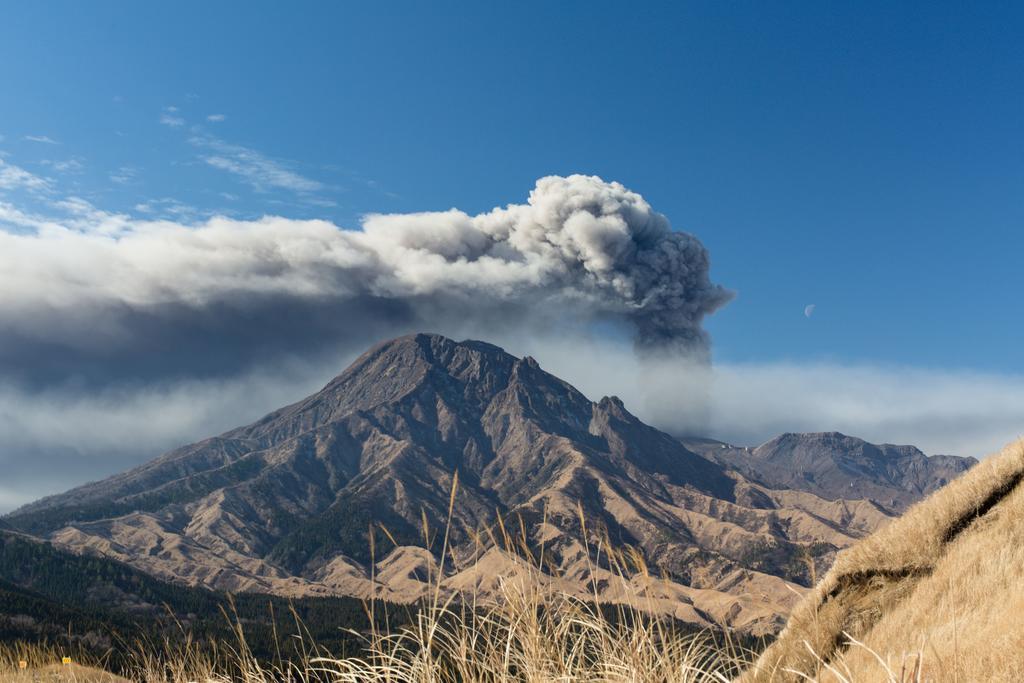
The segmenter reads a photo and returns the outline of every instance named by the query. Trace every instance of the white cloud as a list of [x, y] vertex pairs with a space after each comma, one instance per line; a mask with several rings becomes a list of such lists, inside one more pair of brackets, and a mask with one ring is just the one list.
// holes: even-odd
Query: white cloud
[[59, 142], [47, 136], [43, 135], [25, 135], [24, 138], [27, 142], [28, 141], [45, 144], [54, 145], [58, 145]]
[[[77, 232], [97, 236], [109, 237], [129, 234], [135, 229], [130, 217], [124, 214], [107, 212], [96, 207], [88, 201], [80, 197], [70, 196], [63, 199], [53, 202], [52, 206], [65, 212], [66, 216], [61, 222], [62, 226]], [[56, 231], [50, 231], [52, 235], [60, 232], [58, 228]]]
[[84, 168], [83, 160], [77, 156], [72, 158], [63, 160], [44, 160], [40, 162], [42, 165], [47, 166], [59, 173], [80, 173]]
[[136, 204], [134, 210], [140, 213], [163, 218], [182, 220], [192, 220], [203, 213], [193, 206], [187, 205], [175, 199], [166, 197], [162, 198], [152, 199]]
[[109, 178], [112, 182], [123, 185], [131, 184], [137, 179], [138, 171], [136, 168], [128, 166], [120, 166], [117, 170], [110, 173]]
[[207, 121], [212, 122], [222, 122], [226, 120], [226, 115], [222, 114], [211, 114], [206, 117]]
[[288, 168], [284, 163], [270, 158], [253, 149], [238, 145], [230, 144], [216, 138], [205, 136], [195, 136], [189, 139], [193, 145], [210, 153], [201, 155], [202, 160], [210, 166], [238, 176], [256, 190], [262, 192], [272, 189], [282, 189], [305, 194], [321, 191], [324, 187], [322, 183], [304, 176]]
[[337, 206], [337, 202], [327, 199], [315, 197], [308, 197], [303, 199], [303, 203], [320, 207], [328, 208]]
[[[166, 216], [181, 209], [171, 200], [148, 200], [135, 208], [166, 220], [142, 220], [100, 210], [84, 199], [71, 197], [51, 203], [65, 215], [53, 219], [12, 211], [7, 221], [35, 229], [30, 234], [0, 234], [0, 276], [5, 294], [0, 303], [0, 368], [30, 378], [51, 377], [56, 365], [39, 363], [39, 345], [63, 349], [59, 359], [78, 374], [95, 361], [97, 381], [115, 381], [127, 367], [123, 354], [140, 354], [141, 371], [159, 376], [169, 366], [170, 356], [148, 358], [146, 338], [196, 327], [187, 344], [197, 345], [194, 352], [177, 345], [181, 367], [221, 368], [193, 355], [205, 351], [239, 357], [237, 345], [260, 349], [328, 348], [342, 342], [364, 344], [371, 329], [404, 330], [413, 323], [456, 328], [465, 323], [482, 335], [503, 327], [543, 326], [556, 319], [562, 327], [599, 318], [618, 321], [646, 348], [676, 345], [703, 349], [702, 317], [727, 301], [729, 294], [709, 281], [707, 254], [696, 237], [676, 231], [635, 192], [593, 177], [541, 178], [526, 204], [512, 205], [474, 216], [457, 211], [367, 217], [361, 230], [343, 230], [329, 222], [266, 217], [254, 222], [215, 217], [197, 225]], [[277, 326], [284, 315], [292, 318], [287, 336], [267, 337], [267, 326]]]
[[20, 167], [0, 159], [0, 190], [10, 190], [23, 189], [34, 192], [46, 192], [52, 189], [51, 182]]
[[159, 119], [159, 123], [167, 126], [176, 128], [184, 126], [185, 120], [181, 117], [168, 113], [162, 113]]

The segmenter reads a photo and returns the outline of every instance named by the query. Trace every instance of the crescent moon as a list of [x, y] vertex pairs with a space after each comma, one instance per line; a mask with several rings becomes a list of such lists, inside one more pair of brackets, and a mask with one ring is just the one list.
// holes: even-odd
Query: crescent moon
[[814, 312], [816, 308], [816, 304], [808, 304], [804, 309], [804, 313], [805, 317], [810, 318]]

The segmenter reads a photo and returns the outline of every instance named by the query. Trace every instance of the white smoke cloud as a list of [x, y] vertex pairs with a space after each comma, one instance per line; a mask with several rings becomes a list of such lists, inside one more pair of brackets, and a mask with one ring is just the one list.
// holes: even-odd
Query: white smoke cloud
[[[118, 346], [130, 349], [145, 338], [146, 331], [172, 318], [181, 330], [212, 315], [239, 325], [241, 316], [255, 338], [280, 321], [281, 308], [311, 307], [312, 314], [355, 302], [369, 301], [401, 307], [407, 321], [497, 320], [506, 309], [529, 308], [539, 319], [545, 311], [576, 322], [608, 317], [632, 324], [637, 344], [645, 349], [673, 345], [702, 352], [707, 342], [700, 322], [727, 301], [730, 293], [710, 282], [707, 252], [694, 236], [676, 231], [636, 193], [593, 176], [541, 178], [527, 202], [474, 216], [458, 211], [367, 217], [360, 231], [343, 230], [331, 223], [270, 217], [257, 221], [238, 221], [220, 217], [195, 226], [163, 221], [137, 221], [103, 212], [81, 203], [63, 207], [75, 216], [64, 224], [40, 219], [27, 222], [34, 230], [28, 233], [0, 233], [0, 281], [6, 294], [0, 301], [0, 342], [6, 342], [0, 364], [20, 365], [23, 376], [32, 369], [18, 358], [19, 348], [35, 357], [39, 345], [107, 356]], [[234, 326], [219, 340], [207, 328], [205, 344], [238, 343]], [[166, 359], [152, 359], [156, 370]], [[296, 339], [307, 331], [293, 329]]]

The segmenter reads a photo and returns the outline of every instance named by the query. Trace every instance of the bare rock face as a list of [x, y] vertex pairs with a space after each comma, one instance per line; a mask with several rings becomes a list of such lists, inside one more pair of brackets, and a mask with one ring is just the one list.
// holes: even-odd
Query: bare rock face
[[[697, 454], [676, 439], [640, 422], [614, 396], [595, 403], [527, 358], [519, 359], [490, 344], [419, 334], [386, 342], [371, 349], [318, 393], [251, 424], [168, 453], [142, 467], [29, 505], [8, 516], [8, 524], [68, 549], [111, 556], [161, 578], [216, 588], [296, 595], [377, 595], [393, 600], [416, 600], [437, 580], [449, 591], [494, 592], [501, 577], [531, 572], [567, 593], [596, 591], [610, 603], [643, 594], [645, 607], [704, 625], [723, 624], [758, 634], [776, 630], [815, 569], [824, 570], [836, 553], [887, 522], [894, 508], [871, 499], [876, 487], [846, 488], [830, 472], [842, 466], [828, 456], [814, 486], [780, 486], [787, 462], [818, 457], [815, 450], [761, 446], [753, 458], [773, 465], [756, 469]], [[909, 501], [937, 484], [936, 469], [910, 455], [894, 467], [891, 488]], [[607, 561], [609, 547], [634, 547], [651, 573], [637, 572], [627, 592]], [[445, 537], [450, 551], [440, 562]]]

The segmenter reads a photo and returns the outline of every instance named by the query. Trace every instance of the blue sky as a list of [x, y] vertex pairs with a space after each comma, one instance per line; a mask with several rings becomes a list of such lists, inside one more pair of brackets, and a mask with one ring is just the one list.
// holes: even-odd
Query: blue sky
[[[670, 3], [631, 8], [618, 4], [253, 3], [244, 13], [225, 3], [148, 4], [65, 2], [9, 5], [0, 24], [0, 133], [10, 161], [54, 180], [106, 210], [185, 207], [253, 216], [268, 213], [327, 218], [355, 227], [361, 213], [459, 208], [472, 212], [523, 199], [537, 176], [582, 171], [621, 181], [709, 246], [716, 280], [738, 291], [738, 299], [709, 321], [720, 359], [819, 357], [1017, 371], [1024, 353], [1017, 341], [1024, 325], [1015, 296], [1024, 281], [1019, 259], [1024, 147], [1021, 125], [1024, 64], [1020, 9], [1012, 3]], [[251, 150], [296, 175], [276, 186], [204, 164], [196, 136]], [[76, 167], [62, 174], [44, 161], [71, 162]], [[45, 136], [59, 144], [32, 142], [26, 136]], [[811, 320], [802, 315], [808, 303], [818, 305]], [[285, 186], [306, 181], [305, 194]]]
[[[33, 232], [48, 221], [115, 233], [127, 222], [162, 220], [193, 227], [217, 214], [244, 221], [275, 214], [291, 221], [319, 218], [355, 230], [365, 215], [460, 209], [471, 215], [524, 200], [539, 177], [590, 173], [637, 191], [677, 229], [696, 234], [711, 253], [713, 280], [737, 292], [736, 299], [706, 320], [719, 367], [756, 369], [724, 382], [763, 387], [783, 370], [796, 379], [789, 393], [850, 391], [847, 411], [813, 412], [793, 428], [853, 428], [874, 439], [925, 441], [939, 419], [970, 434], [993, 433], [985, 448], [1013, 435], [1019, 416], [1010, 411], [995, 428], [965, 407], [1003, 405], [1024, 397], [1020, 258], [1023, 211], [1024, 11], [1015, 3], [533, 3], [246, 3], [47, 2], [11, 4], [0, 11], [0, 205], [8, 211], [3, 230]], [[183, 418], [154, 438], [144, 453], [255, 417], [243, 411], [214, 422]], [[880, 382], [886, 397], [874, 416], [942, 394], [943, 406], [895, 422], [861, 417], [861, 402], [875, 399]], [[791, 424], [775, 413], [756, 429], [720, 428], [716, 435], [754, 440]], [[982, 454], [964, 439], [926, 442], [928, 449]], [[298, 398], [266, 391], [250, 411]], [[0, 418], [0, 452], [5, 430], [24, 430], [27, 417]], [[19, 446], [10, 453], [55, 453], [68, 445]], [[101, 474], [141, 458], [137, 454], [94, 467]], [[318, 370], [288, 389], [295, 393], [323, 380]], [[45, 387], [47, 402], [81, 377]], [[38, 351], [39, 368], [52, 368], [58, 355]], [[104, 340], [123, 330], [83, 331]], [[776, 411], [802, 412], [797, 399]], [[132, 390], [150, 381], [140, 370]], [[913, 380], [918, 393], [899, 393]], [[71, 248], [61, 258], [85, 258]]]

